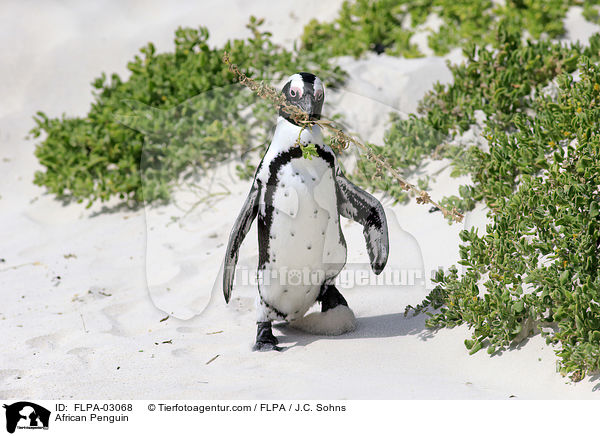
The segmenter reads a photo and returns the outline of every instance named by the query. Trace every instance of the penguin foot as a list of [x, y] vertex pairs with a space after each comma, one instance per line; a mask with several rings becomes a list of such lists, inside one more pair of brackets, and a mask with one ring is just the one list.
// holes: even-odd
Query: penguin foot
[[348, 303], [342, 295], [337, 289], [334, 285], [329, 285], [325, 284], [321, 293], [317, 300], [321, 302], [322, 306], [321, 312], [325, 312], [338, 306], [341, 305], [348, 307]]
[[258, 351], [262, 352], [269, 351], [281, 351], [284, 349], [272, 343], [268, 342], [259, 342], [257, 341], [254, 345], [252, 349], [252, 351]]
[[271, 322], [258, 322], [256, 342], [253, 347], [253, 351], [269, 351], [271, 350], [280, 351], [283, 349], [277, 346], [279, 340], [273, 335], [271, 327]]

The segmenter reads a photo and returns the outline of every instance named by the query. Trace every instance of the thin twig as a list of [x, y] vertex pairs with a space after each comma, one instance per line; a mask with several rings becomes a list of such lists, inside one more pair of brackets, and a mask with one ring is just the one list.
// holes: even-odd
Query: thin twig
[[[262, 82], [258, 82], [242, 73], [237, 66], [231, 62], [229, 55], [226, 51], [223, 56], [223, 62], [227, 64], [230, 72], [234, 74], [240, 83], [247, 87], [264, 99], [269, 100], [281, 108], [298, 124], [304, 126], [317, 125], [328, 130], [333, 133], [332, 146], [340, 152], [348, 147], [351, 142], [366, 153], [367, 158], [375, 163], [378, 171], [385, 169], [396, 179], [403, 190], [412, 192], [417, 195], [416, 200], [418, 204], [430, 204], [440, 209], [445, 217], [450, 218], [454, 221], [460, 223], [464, 217], [456, 208], [449, 210], [432, 200], [428, 192], [419, 188], [402, 178], [398, 171], [390, 165], [370, 147], [364, 144], [353, 137], [346, 134], [335, 126], [330, 120], [311, 120], [308, 114], [300, 108], [289, 104], [283, 95], [274, 88]], [[299, 140], [295, 142], [299, 145]]]
[[218, 354], [216, 355], [204, 364], [207, 365], [208, 365], [218, 358], [220, 355]]
[[84, 319], [81, 313], [80, 315], [82, 322], [84, 330], [85, 333], [89, 333], [86, 327]]

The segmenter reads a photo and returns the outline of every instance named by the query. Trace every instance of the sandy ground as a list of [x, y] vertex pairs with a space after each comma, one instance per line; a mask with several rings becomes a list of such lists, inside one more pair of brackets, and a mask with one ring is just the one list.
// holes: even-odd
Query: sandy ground
[[[99, 204], [87, 209], [78, 204], [63, 205], [31, 182], [38, 165], [33, 153], [35, 142], [25, 138], [37, 109], [52, 115], [84, 115], [92, 99], [89, 83], [102, 71], [124, 73], [126, 63], [146, 41], [155, 41], [158, 50], [169, 50], [176, 26], [209, 26], [212, 43], [219, 45], [229, 38], [248, 35], [244, 26], [250, 14], [263, 16], [276, 41], [290, 46], [310, 18], [332, 19], [341, 1], [271, 2], [226, 1], [182, 2], [176, 8], [160, 2], [3, 2], [0, 8], [0, 48], [4, 58], [0, 66], [0, 201], [0, 290], [3, 302], [0, 308], [0, 328], [6, 340], [0, 358], [0, 399], [208, 399], [303, 398], [338, 399], [414, 399], [596, 398], [600, 383], [593, 378], [574, 384], [556, 374], [554, 353], [540, 337], [531, 337], [525, 345], [492, 358], [484, 352], [469, 357], [462, 341], [469, 336], [466, 327], [432, 333], [424, 328], [424, 316], [404, 318], [405, 305], [419, 303], [427, 293], [431, 271], [457, 262], [459, 230], [473, 225], [483, 228], [486, 212], [480, 208], [467, 216], [463, 225], [450, 226], [438, 215], [414, 203], [397, 207], [383, 197], [390, 223], [391, 255], [387, 270], [410, 272], [417, 280], [394, 285], [357, 285], [347, 281], [340, 286], [357, 317], [357, 331], [338, 337], [311, 336], [281, 325], [276, 331], [286, 349], [280, 353], [251, 353], [255, 333], [254, 286], [239, 284], [229, 305], [225, 305], [219, 284], [219, 272], [229, 231], [250, 185], [233, 177], [233, 162], [216, 169], [206, 184], [218, 194], [224, 185], [230, 193], [186, 215], [174, 207], [131, 210]], [[352, 75], [345, 89], [327, 96], [330, 110], [344, 113], [347, 125], [364, 140], [381, 142], [390, 110], [408, 114], [436, 80], [451, 80], [443, 58], [404, 59], [370, 56], [359, 61], [345, 58], [338, 60]], [[359, 225], [345, 221], [342, 226], [349, 245], [349, 271], [364, 267], [368, 261]], [[426, 171], [439, 173], [429, 190], [436, 199], [455, 192], [463, 180], [450, 179], [446, 162], [431, 162]], [[567, 18], [570, 38], [584, 41], [596, 28], [582, 22], [580, 10], [574, 9]], [[239, 263], [250, 271], [256, 266], [256, 230], [254, 226], [242, 248]], [[167, 226], [174, 214], [180, 220]], [[458, 51], [448, 57], [459, 60]]]

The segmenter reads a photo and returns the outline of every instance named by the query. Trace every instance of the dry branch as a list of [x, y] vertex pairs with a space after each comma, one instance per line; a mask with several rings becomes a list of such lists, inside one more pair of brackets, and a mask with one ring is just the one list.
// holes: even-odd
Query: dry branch
[[227, 64], [230, 71], [235, 75], [239, 82], [254, 92], [263, 99], [269, 100], [278, 106], [283, 108], [298, 124], [304, 126], [317, 125], [332, 132], [333, 136], [332, 146], [339, 151], [346, 149], [351, 142], [361, 149], [366, 154], [366, 158], [375, 163], [378, 171], [385, 170], [391, 174], [398, 182], [401, 188], [406, 191], [412, 192], [417, 195], [416, 200], [418, 204], [430, 204], [440, 209], [444, 216], [460, 223], [465, 216], [455, 209], [449, 210], [432, 200], [427, 192], [410, 183], [400, 176], [397, 170], [390, 165], [370, 147], [345, 133], [333, 125], [330, 120], [310, 120], [309, 115], [297, 106], [290, 105], [282, 94], [274, 88], [262, 82], [258, 82], [242, 73], [237, 66], [231, 62], [229, 55], [226, 51], [223, 56], [223, 62]]

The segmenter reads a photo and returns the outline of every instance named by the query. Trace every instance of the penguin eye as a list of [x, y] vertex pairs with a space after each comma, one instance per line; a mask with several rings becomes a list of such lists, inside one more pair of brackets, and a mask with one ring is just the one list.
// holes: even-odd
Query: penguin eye
[[298, 97], [299, 99], [302, 95], [302, 91], [300, 88], [296, 87], [291, 87], [289, 93], [290, 97], [294, 98]]

